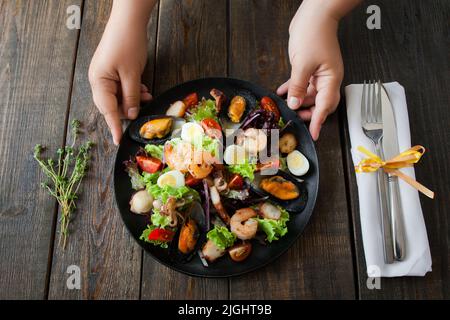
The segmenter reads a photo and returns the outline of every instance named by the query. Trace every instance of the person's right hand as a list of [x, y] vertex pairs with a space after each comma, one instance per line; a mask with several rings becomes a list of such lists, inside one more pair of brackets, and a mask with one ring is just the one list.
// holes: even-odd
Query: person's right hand
[[122, 136], [121, 118], [135, 119], [139, 114], [140, 101], [147, 101], [153, 99], [147, 87], [141, 83], [141, 77], [147, 60], [147, 36], [145, 24], [127, 20], [124, 16], [116, 17], [113, 12], [108, 22], [101, 40], [92, 59], [89, 70], [89, 76], [94, 102], [100, 112], [104, 116], [113, 137], [114, 144], [119, 144]]

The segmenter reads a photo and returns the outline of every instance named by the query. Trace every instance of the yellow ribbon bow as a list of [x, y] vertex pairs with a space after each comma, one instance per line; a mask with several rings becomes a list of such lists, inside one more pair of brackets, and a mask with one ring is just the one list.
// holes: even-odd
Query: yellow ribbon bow
[[401, 153], [388, 161], [384, 161], [379, 157], [362, 146], [358, 146], [357, 150], [368, 156], [368, 158], [361, 160], [355, 168], [356, 173], [370, 172], [374, 172], [381, 168], [387, 173], [396, 176], [400, 178], [425, 195], [432, 199], [434, 198], [434, 192], [430, 190], [412, 178], [406, 175], [399, 170], [398, 169], [406, 167], [411, 167], [420, 160], [425, 151], [424, 146], [417, 145]]

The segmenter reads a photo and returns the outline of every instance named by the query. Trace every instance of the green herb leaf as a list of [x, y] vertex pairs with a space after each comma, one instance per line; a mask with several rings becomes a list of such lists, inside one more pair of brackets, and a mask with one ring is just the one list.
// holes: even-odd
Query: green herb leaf
[[65, 249], [68, 233], [68, 228], [71, 214], [76, 207], [75, 201], [78, 199], [78, 193], [82, 179], [87, 173], [90, 156], [89, 152], [93, 145], [89, 140], [76, 148], [75, 147], [81, 124], [78, 120], [71, 121], [73, 140], [72, 144], [58, 149], [56, 153], [56, 159], [50, 158], [47, 159], [40, 157], [45, 148], [39, 144], [35, 146], [33, 155], [42, 170], [49, 180], [48, 182], [41, 183], [41, 185], [49, 194], [57, 199], [62, 211], [60, 226], [60, 242]]

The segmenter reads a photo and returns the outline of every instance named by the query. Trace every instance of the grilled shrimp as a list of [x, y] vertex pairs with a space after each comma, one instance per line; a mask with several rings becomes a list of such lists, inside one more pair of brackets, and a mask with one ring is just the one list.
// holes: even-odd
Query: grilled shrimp
[[264, 202], [259, 205], [259, 210], [261, 214], [264, 218], [275, 220], [279, 220], [281, 216], [281, 210], [277, 207], [269, 202]]
[[171, 144], [166, 144], [164, 147], [164, 157], [166, 162], [170, 169], [174, 170], [178, 170], [184, 173], [188, 171], [188, 165], [192, 162], [193, 154], [194, 150], [192, 144], [185, 142], [181, 142], [175, 146]]
[[252, 218], [256, 217], [257, 215], [256, 211], [251, 208], [244, 208], [237, 210], [230, 220], [230, 229], [239, 239], [243, 240], [247, 240], [253, 238], [256, 234], [258, 226], [258, 222]]
[[247, 152], [254, 155], [260, 152], [266, 148], [267, 144], [267, 136], [262, 129], [250, 128], [242, 132], [237, 136], [237, 144], [244, 147]]
[[197, 163], [193, 163], [189, 164], [188, 169], [190, 174], [196, 179], [202, 179], [206, 177], [212, 172], [213, 168], [213, 166], [204, 162], [198, 164]]

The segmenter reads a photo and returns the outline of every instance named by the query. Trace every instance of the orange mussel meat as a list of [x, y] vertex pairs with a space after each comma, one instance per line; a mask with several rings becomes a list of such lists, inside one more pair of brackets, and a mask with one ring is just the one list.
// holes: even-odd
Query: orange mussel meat
[[280, 176], [275, 176], [263, 179], [260, 184], [260, 187], [265, 191], [269, 193], [275, 197], [281, 200], [291, 200], [297, 198], [300, 194], [299, 190], [296, 185], [292, 182], [287, 180]]

